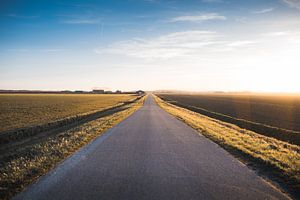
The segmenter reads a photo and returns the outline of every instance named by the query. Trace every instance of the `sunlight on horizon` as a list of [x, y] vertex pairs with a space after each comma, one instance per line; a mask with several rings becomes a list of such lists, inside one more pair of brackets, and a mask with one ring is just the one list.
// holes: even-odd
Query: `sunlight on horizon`
[[150, 90], [168, 89], [173, 90], [204, 91], [242, 91], [265, 92], [289, 92], [300, 93], [300, 79], [298, 78], [300, 62], [299, 56], [300, 48], [300, 6], [297, 1], [277, 0], [263, 2], [256, 0], [246, 5], [238, 1], [231, 0], [209, 1], [151, 1], [135, 0], [128, 2], [113, 1], [107, 2], [79, 1], [75, 4], [66, 3], [59, 3], [55, 1], [36, 2], [32, 4], [16, 0], [6, 4], [1, 11], [0, 56], [0, 89], [66, 90], [90, 90], [94, 88], [106, 88], [112, 90], [133, 90], [137, 89]]

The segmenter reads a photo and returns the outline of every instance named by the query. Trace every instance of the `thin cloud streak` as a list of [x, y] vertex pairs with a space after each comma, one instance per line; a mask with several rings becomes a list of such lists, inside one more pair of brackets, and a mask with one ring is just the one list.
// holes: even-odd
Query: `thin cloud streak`
[[72, 20], [67, 20], [61, 21], [62, 23], [67, 24], [98, 24], [99, 22], [99, 20], [89, 19], [70, 19]]
[[223, 0], [202, 0], [202, 2], [207, 3], [223, 3]]
[[156, 38], [148, 40], [137, 38], [133, 40], [123, 41], [114, 43], [107, 48], [97, 49], [96, 48], [95, 52], [101, 54], [119, 54], [134, 57], [150, 59], [166, 59], [175, 57], [184, 56], [193, 53], [195, 49], [203, 47], [215, 43], [215, 39], [220, 36], [214, 32], [208, 31], [186, 31], [184, 32], [177, 32], [169, 34]]
[[300, 1], [298, 0], [280, 0], [289, 6], [293, 8], [299, 9], [300, 11]]
[[46, 52], [59, 52], [66, 51], [66, 49], [39, 49], [39, 51]]
[[17, 52], [21, 53], [30, 52], [47, 52], [49, 53], [54, 52], [52, 53], [56, 52], [59, 52], [66, 51], [66, 49], [57, 48], [49, 49], [51, 48], [41, 49], [36, 49], [20, 48], [15, 48], [13, 49], [7, 49], [7, 51], [12, 52]]
[[28, 52], [29, 50], [30, 49], [19, 48], [17, 49], [7, 49], [7, 51], [12, 52]]
[[13, 14], [9, 14], [5, 16], [18, 19], [32, 19], [40, 17], [38, 16], [40, 15], [27, 15], [29, 16], [25, 15], [21, 15]]
[[292, 34], [290, 31], [279, 31], [277, 32], [271, 32], [262, 34], [262, 36], [288, 36]]
[[262, 14], [266, 13], [271, 12], [275, 9], [273, 8], [266, 8], [264, 9], [258, 10], [251, 12], [254, 14]]
[[226, 20], [226, 17], [218, 14], [216, 13], [206, 13], [208, 14], [198, 15], [188, 15], [176, 17], [169, 20], [169, 22], [201, 22], [211, 20]]
[[196, 31], [191, 31], [177, 32], [161, 36], [161, 37], [146, 40], [146, 39], [137, 38], [132, 40], [122, 41], [110, 45], [106, 48], [95, 49], [95, 52], [99, 54], [114, 54], [127, 56], [131, 57], [140, 58], [151, 60], [158, 59], [168, 59], [178, 57], [198, 57], [199, 55], [203, 56], [210, 53], [222, 51], [233, 51], [238, 48], [243, 47], [248, 47], [253, 45], [258, 42], [249, 40], [243, 41], [234, 41], [224, 40], [222, 35], [212, 31]]
[[249, 46], [255, 44], [259, 43], [257, 42], [259, 41], [244, 40], [246, 41], [236, 41], [229, 43], [228, 42], [228, 46], [232, 47], [236, 47]]

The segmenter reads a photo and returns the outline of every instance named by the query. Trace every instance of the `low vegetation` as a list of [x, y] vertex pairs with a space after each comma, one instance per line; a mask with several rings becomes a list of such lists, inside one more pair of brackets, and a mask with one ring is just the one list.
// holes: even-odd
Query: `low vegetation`
[[1, 199], [8, 199], [25, 188], [24, 187], [32, 183], [42, 175], [46, 173], [60, 162], [85, 145], [130, 115], [142, 106], [145, 96], [132, 104], [125, 105], [126, 109], [108, 116], [100, 118], [77, 127], [54, 136], [44, 139], [37, 143], [19, 148], [15, 151], [5, 155], [0, 155], [0, 195]]
[[175, 105], [186, 108], [193, 111], [219, 120], [238, 125], [240, 127], [271, 137], [294, 144], [300, 145], [300, 95], [284, 95], [241, 94], [159, 94], [159, 97]]
[[203, 135], [207, 137], [238, 157], [243, 161], [259, 168], [262, 173], [268, 175], [273, 178], [278, 178], [278, 181], [286, 185], [291, 192], [299, 195], [300, 185], [300, 146], [294, 145], [272, 138], [261, 135], [249, 130], [243, 129], [235, 125], [220, 121], [180, 107], [174, 105], [166, 102], [155, 96], [155, 98], [160, 107], [197, 130]]
[[133, 100], [136, 96], [132, 95], [100, 94], [0, 94], [0, 132], [8, 131], [9, 130], [42, 124], [80, 114], [98, 111], [121, 103], [127, 101]]

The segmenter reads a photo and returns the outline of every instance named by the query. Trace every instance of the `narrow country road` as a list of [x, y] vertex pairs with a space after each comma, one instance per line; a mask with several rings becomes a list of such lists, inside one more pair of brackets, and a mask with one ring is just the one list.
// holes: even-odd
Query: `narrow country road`
[[132, 200], [139, 199], [205, 199], [288, 199], [288, 197], [271, 186], [217, 145], [199, 134], [194, 130], [170, 115], [157, 106], [152, 97], [149, 96], [143, 107], [125, 120], [98, 138], [65, 161], [22, 193], [15, 197], [15, 199], [124, 199]]

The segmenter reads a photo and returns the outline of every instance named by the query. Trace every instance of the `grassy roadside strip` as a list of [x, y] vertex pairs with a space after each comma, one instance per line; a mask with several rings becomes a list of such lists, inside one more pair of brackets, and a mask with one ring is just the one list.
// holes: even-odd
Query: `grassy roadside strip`
[[239, 159], [256, 169], [260, 173], [278, 182], [294, 196], [299, 197], [300, 185], [300, 147], [296, 145], [292, 145], [288, 143], [272, 138], [261, 135], [249, 130], [243, 129], [235, 125], [220, 121], [197, 113], [184, 108], [179, 107], [163, 101], [159, 97], [155, 96], [154, 97], [159, 106], [174, 116], [198, 131], [203, 135], [215, 142], [237, 157]]
[[141, 107], [146, 97], [144, 97], [133, 104], [127, 105], [127, 109], [113, 114], [109, 116], [97, 119], [72, 129], [50, 138], [44, 140], [37, 144], [31, 146], [27, 146], [16, 152], [1, 158], [0, 163], [0, 199], [8, 199], [24, 189], [28, 185], [34, 182], [41, 176], [46, 173], [69, 156], [87, 144], [110, 128], [117, 124], [133, 113]]

